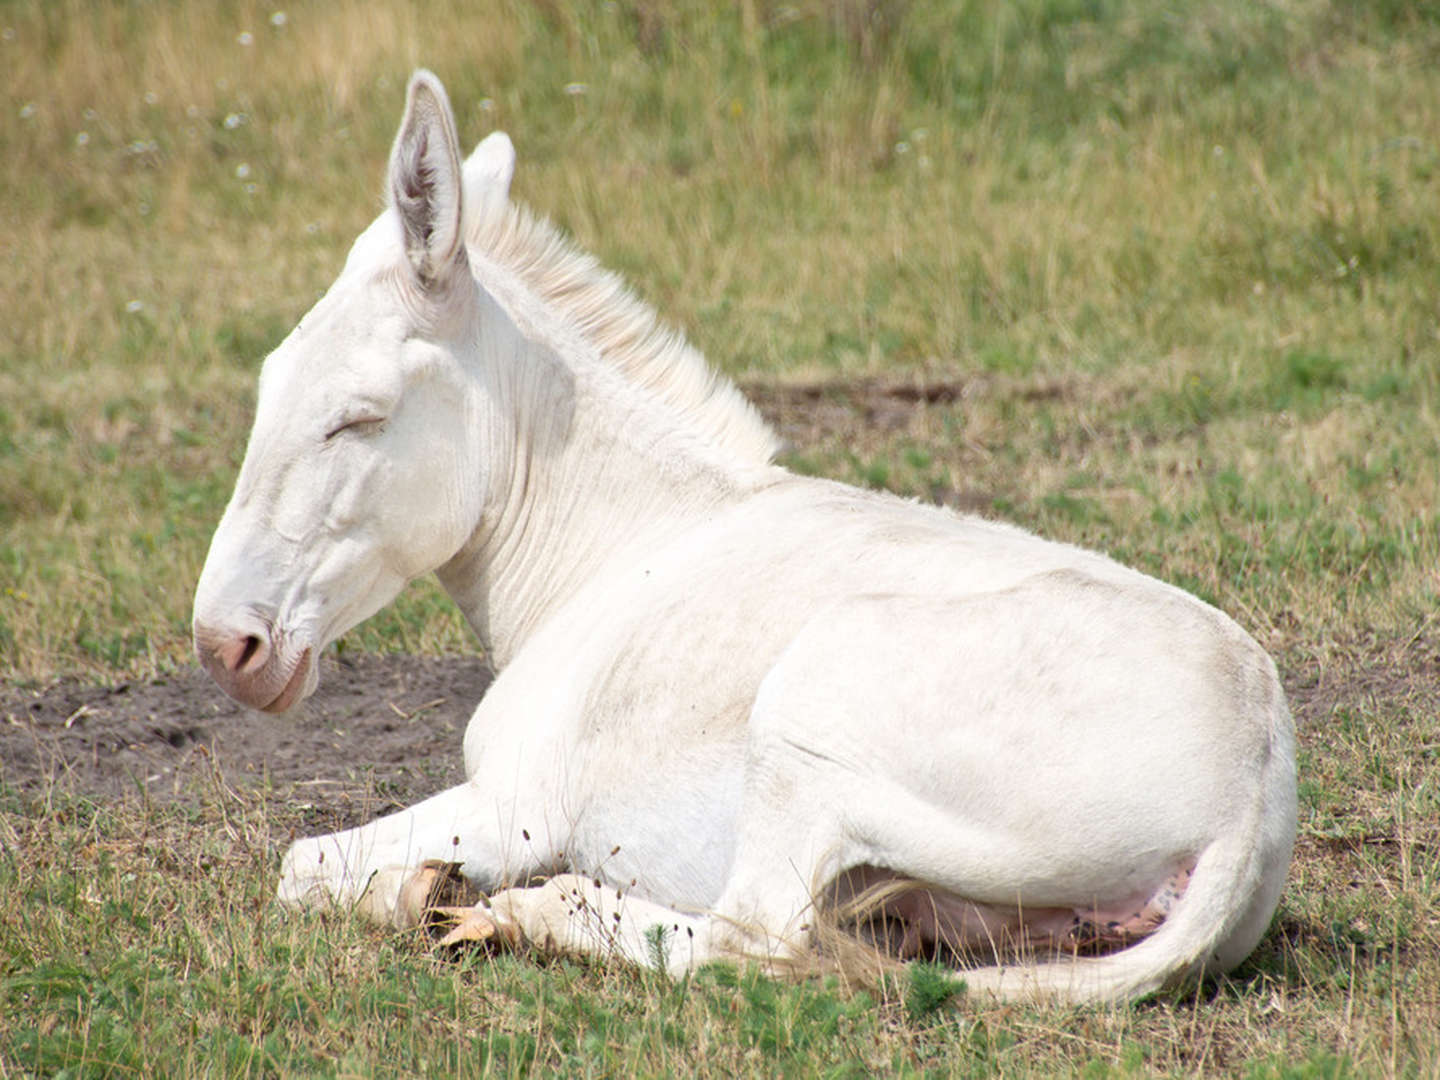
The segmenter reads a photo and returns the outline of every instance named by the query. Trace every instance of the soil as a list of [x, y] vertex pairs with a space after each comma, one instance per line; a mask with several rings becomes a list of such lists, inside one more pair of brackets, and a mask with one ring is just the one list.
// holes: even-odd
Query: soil
[[484, 660], [474, 657], [423, 657], [395, 655], [324, 660], [318, 692], [289, 716], [271, 716], [244, 708], [227, 698], [199, 667], [157, 680], [100, 687], [68, 679], [34, 691], [0, 687], [0, 787], [34, 799], [55, 788], [100, 801], [139, 797], [157, 803], [196, 801], [217, 785], [260, 792], [291, 805], [324, 806], [328, 821], [348, 825], [438, 792], [462, 779], [462, 739], [466, 723], [491, 679]]
[[882, 375], [853, 377], [842, 380], [756, 384], [743, 387], [746, 397], [753, 401], [772, 425], [790, 445], [808, 446], [831, 434], [873, 430], [889, 433], [904, 430], [928, 407], [949, 405], [963, 399], [967, 385], [961, 378], [950, 376], [935, 377], [916, 373], [909, 375]]

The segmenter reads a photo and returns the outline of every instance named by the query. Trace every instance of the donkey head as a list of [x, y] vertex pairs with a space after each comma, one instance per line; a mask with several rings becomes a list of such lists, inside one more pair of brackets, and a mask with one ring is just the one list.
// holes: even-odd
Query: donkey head
[[[490, 305], [474, 284], [464, 245], [464, 187], [451, 108], [438, 79], [423, 70], [411, 79], [405, 114], [388, 163], [389, 208], [356, 240], [338, 279], [262, 366], [254, 426], [234, 492], [213, 539], [195, 596], [193, 631], [198, 658], [225, 691], [244, 705], [283, 712], [316, 688], [318, 655], [322, 647], [390, 602], [408, 580], [439, 567], [459, 550], [477, 526], [494, 463], [485, 443], [486, 394], [479, 324]], [[510, 144], [501, 136], [486, 141], [470, 167], [472, 200], [502, 197], [509, 178]]]

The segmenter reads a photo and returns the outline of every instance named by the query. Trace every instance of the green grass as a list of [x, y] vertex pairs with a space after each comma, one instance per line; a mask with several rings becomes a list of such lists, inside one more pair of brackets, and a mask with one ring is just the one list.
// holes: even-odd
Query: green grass
[[[1221, 3], [1180, 7], [1097, 1], [742, 4], [721, 14], [678, 0], [445, 10], [399, 0], [295, 7], [278, 26], [270, 4], [15, 2], [0, 7], [0, 246], [7, 263], [0, 294], [0, 677], [17, 683], [147, 676], [189, 663], [189, 595], [243, 452], [259, 361], [334, 277], [350, 241], [374, 213], [406, 75], [422, 62], [446, 79], [467, 143], [503, 126], [519, 147], [516, 195], [559, 221], [762, 398], [771, 386], [889, 376], [954, 380], [960, 395], [891, 424], [815, 419], [786, 457], [796, 468], [966, 506], [1104, 550], [1219, 604], [1276, 654], [1292, 685], [1306, 687], [1300, 851], [1277, 926], [1241, 980], [1190, 998], [1109, 1012], [981, 1007], [916, 973], [907, 987], [784, 986], [716, 971], [681, 985], [571, 964], [440, 962], [419, 945], [332, 920], [284, 921], [268, 905], [284, 810], [206, 800], [190, 811], [6, 801], [0, 823], [0, 1073], [193, 1073], [764, 1073], [1434, 1075], [1439, 1071], [1435, 660], [1440, 654], [1440, 354], [1435, 299], [1440, 263], [1440, 16], [1434, 3]], [[344, 642], [345, 648], [440, 653], [474, 648], [461, 621], [432, 584], [420, 584]]]

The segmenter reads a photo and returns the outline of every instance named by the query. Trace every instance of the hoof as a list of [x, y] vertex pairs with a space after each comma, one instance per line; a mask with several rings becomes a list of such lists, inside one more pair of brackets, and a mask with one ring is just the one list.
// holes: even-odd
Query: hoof
[[429, 927], [433, 921], [430, 913], [440, 908], [475, 904], [480, 898], [478, 890], [459, 873], [460, 863], [428, 860], [403, 883], [397, 898], [392, 924], [398, 929], [408, 929], [423, 925]]
[[518, 927], [495, 917], [494, 913], [476, 905], [433, 907], [427, 913], [432, 933], [445, 932], [438, 938], [437, 945], [445, 947], [479, 944], [488, 951], [509, 950], [519, 946], [521, 937]]

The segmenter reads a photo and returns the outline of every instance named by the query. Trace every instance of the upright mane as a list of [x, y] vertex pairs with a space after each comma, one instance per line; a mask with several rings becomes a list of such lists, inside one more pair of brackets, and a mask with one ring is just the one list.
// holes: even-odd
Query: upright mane
[[674, 410], [684, 425], [711, 445], [761, 465], [770, 461], [779, 448], [780, 440], [730, 380], [715, 370], [681, 332], [661, 321], [655, 310], [636, 296], [620, 276], [604, 268], [596, 258], [573, 245], [550, 221], [507, 199], [490, 203], [468, 223], [468, 242], [515, 275], [540, 298], [561, 311], [584, 338], [631, 383], [657, 396]]

